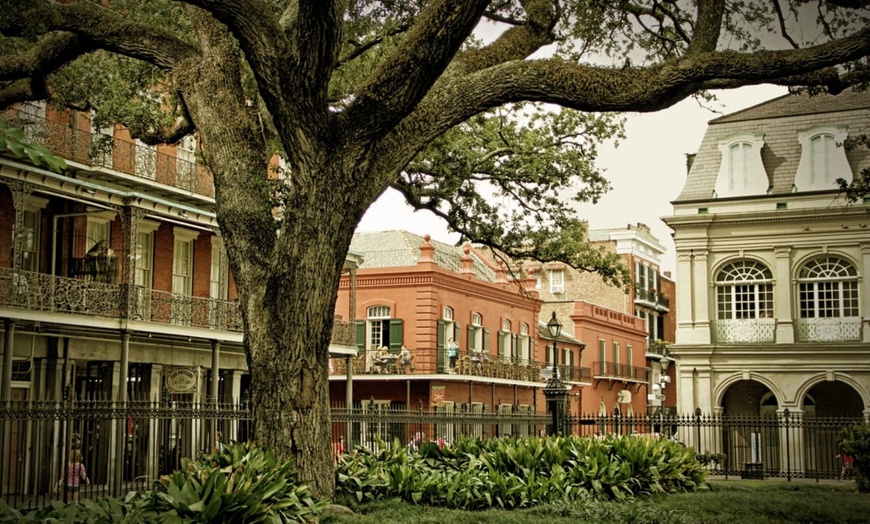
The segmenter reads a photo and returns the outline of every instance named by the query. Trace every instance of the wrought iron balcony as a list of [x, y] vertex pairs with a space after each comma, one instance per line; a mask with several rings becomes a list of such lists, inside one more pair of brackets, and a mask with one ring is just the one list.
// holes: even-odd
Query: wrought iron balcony
[[649, 382], [649, 368], [607, 361], [596, 361], [593, 363], [592, 372], [595, 379], [612, 379], [625, 380], [637, 382]]
[[[544, 382], [542, 371], [553, 366], [546, 363], [514, 357], [509, 357], [472, 352], [465, 352], [456, 359], [455, 364], [451, 369], [446, 349], [419, 349], [411, 351], [411, 356], [407, 359], [396, 353], [382, 353], [378, 351], [364, 351], [359, 356], [351, 358], [354, 375], [430, 375], [434, 374], [464, 376], [476, 376], [526, 382]], [[582, 381], [591, 379], [591, 370], [587, 368], [560, 366], [560, 375], [567, 380]], [[346, 360], [342, 358], [333, 358], [330, 372], [334, 375], [346, 375]], [[566, 373], [575, 378], [565, 378]]]
[[63, 124], [32, 115], [21, 116], [18, 110], [10, 109], [0, 113], [0, 118], [7, 126], [22, 129], [28, 139], [44, 145], [53, 153], [68, 160], [95, 167], [104, 167], [210, 197], [214, 196], [213, 178], [203, 165], [160, 152], [153, 148], [126, 141], [115, 139], [89, 131], [74, 128], [72, 124]]
[[721, 319], [713, 321], [715, 342], [721, 344], [750, 343], [771, 343], [775, 342], [776, 319], [772, 318], [759, 318], [755, 319]]
[[837, 318], [801, 318], [795, 320], [796, 335], [796, 339], [801, 342], [823, 342], [846, 341], [861, 341], [861, 317], [839, 317]]
[[[185, 295], [133, 286], [129, 294], [127, 285], [110, 284], [93, 280], [55, 276], [44, 274], [0, 268], [0, 307], [7, 307], [64, 314], [119, 318], [162, 324], [235, 332], [243, 331], [240, 309], [237, 302]], [[351, 346], [355, 345], [355, 331], [350, 323], [335, 319], [332, 334], [332, 343]]]
[[658, 290], [652, 289], [646, 289], [642, 287], [640, 283], [635, 283], [634, 291], [635, 295], [635, 301], [653, 305], [665, 310], [669, 310], [669, 299]]

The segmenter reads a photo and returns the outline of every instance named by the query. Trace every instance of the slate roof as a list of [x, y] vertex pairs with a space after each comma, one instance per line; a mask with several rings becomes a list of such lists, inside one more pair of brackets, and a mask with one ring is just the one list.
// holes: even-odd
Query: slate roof
[[[420, 247], [424, 242], [424, 237], [402, 230], [372, 232], [358, 232], [354, 234], [350, 247], [351, 251], [361, 253], [365, 260], [360, 269], [415, 266], [420, 256]], [[434, 240], [430, 240], [430, 244], [435, 248], [433, 256], [438, 267], [459, 273], [461, 266], [460, 258], [463, 254], [463, 248], [459, 246], [454, 246]], [[472, 252], [473, 270], [476, 277], [484, 281], [491, 282], [495, 281], [495, 272]]]
[[[870, 133], [870, 89], [862, 92], [848, 90], [838, 95], [785, 95], [746, 109], [711, 120], [688, 175], [683, 190], [674, 202], [711, 199], [721, 163], [721, 154], [718, 148], [719, 142], [737, 133], [760, 134], [764, 136], [764, 146], [760, 152], [773, 194], [786, 194], [791, 192], [801, 154], [801, 147], [798, 141], [798, 132], [815, 127], [826, 125], [848, 128], [849, 136]], [[863, 148], [857, 148], [846, 154], [854, 175], [870, 165], [870, 152]]]

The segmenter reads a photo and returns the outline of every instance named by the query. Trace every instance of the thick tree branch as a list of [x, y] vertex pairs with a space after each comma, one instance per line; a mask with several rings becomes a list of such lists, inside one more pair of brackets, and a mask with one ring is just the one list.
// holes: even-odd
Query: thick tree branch
[[479, 20], [488, 2], [484, 0], [433, 0], [423, 10], [417, 18], [414, 25], [395, 51], [379, 65], [368, 84], [361, 89], [356, 100], [341, 117], [342, 121], [352, 122], [357, 133], [372, 137], [380, 136], [390, 130], [415, 107], [446, 68]]
[[85, 45], [77, 36], [70, 33], [55, 33], [44, 37], [28, 50], [20, 54], [11, 54], [0, 58], [0, 81], [26, 78], [35, 75], [41, 75], [54, 70], [60, 66], [91, 50], [90, 46]]
[[6, 107], [12, 104], [32, 100], [40, 100], [46, 97], [46, 92], [44, 83], [40, 80], [36, 80], [32, 78], [27, 78], [14, 81], [0, 89], [0, 107]]
[[116, 13], [95, 3], [87, 2], [77, 2], [70, 4], [53, 4], [51, 8], [53, 12], [46, 25], [47, 30], [66, 31], [83, 37], [92, 42], [93, 46], [147, 62], [163, 69], [170, 69], [186, 58], [198, 55], [198, 49], [161, 28], [128, 21]]
[[697, 16], [694, 26], [694, 31], [686, 54], [694, 54], [714, 51], [718, 42], [726, 6], [726, 0], [699, 0]]
[[851, 36], [804, 49], [756, 52], [749, 54], [730, 52], [711, 52], [692, 55], [645, 68], [619, 69], [573, 64], [557, 60], [515, 61], [493, 67], [439, 86], [393, 133], [384, 139], [385, 144], [404, 144], [391, 149], [401, 152], [401, 156], [382, 156], [379, 160], [382, 171], [394, 173], [408, 162], [424, 145], [450, 128], [476, 114], [507, 103], [522, 101], [547, 102], [582, 111], [632, 111], [649, 112], [664, 109], [702, 89], [729, 88], [766, 83], [797, 84], [799, 79], [810, 85], [830, 85], [836, 89], [843, 87], [829, 73], [834, 66], [870, 55], [870, 29], [865, 29]]

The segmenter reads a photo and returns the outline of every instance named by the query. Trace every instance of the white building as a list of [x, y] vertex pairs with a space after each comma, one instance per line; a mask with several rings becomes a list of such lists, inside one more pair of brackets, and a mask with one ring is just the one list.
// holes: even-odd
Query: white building
[[677, 358], [678, 408], [683, 414], [700, 408], [702, 413], [731, 415], [784, 414], [786, 407], [790, 416], [817, 417], [839, 415], [870, 417], [870, 283], [870, 200], [850, 205], [840, 195], [834, 181], [839, 178], [850, 180], [870, 165], [870, 150], [861, 147], [850, 150], [842, 146], [846, 138], [870, 133], [870, 92], [847, 91], [837, 96], [788, 95], [711, 121], [697, 154], [689, 157], [688, 179], [666, 223], [673, 228], [677, 254], [677, 329], [672, 354]]

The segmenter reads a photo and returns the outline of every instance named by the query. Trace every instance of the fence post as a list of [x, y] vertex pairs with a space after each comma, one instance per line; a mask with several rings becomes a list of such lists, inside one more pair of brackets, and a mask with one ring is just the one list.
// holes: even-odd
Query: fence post
[[791, 470], [790, 472], [791, 464], [790, 439], [789, 422], [790, 412], [788, 408], [786, 407], [783, 412], [783, 420], [785, 428], [786, 454], [786, 463], [787, 481], [791, 482]]
[[696, 452], [701, 454], [701, 420], [702, 412], [699, 406], [695, 411], [696, 443]]

